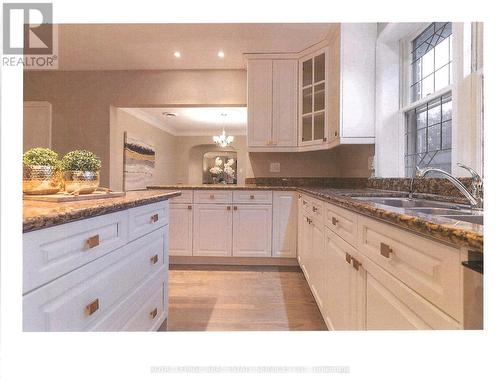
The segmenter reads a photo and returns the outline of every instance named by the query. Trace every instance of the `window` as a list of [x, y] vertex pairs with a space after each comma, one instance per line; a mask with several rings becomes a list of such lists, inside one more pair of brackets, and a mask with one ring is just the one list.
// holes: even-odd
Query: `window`
[[422, 167], [431, 166], [445, 170], [451, 173], [451, 132], [452, 128], [451, 105], [451, 93], [448, 93], [410, 111], [405, 114], [407, 118], [405, 136], [405, 173], [406, 177], [413, 177], [416, 166]]
[[411, 102], [417, 101], [451, 84], [452, 47], [451, 40], [452, 26], [450, 22], [447, 23], [432, 23], [417, 37], [411, 42], [411, 75], [410, 94]]
[[[404, 164], [406, 177], [414, 177], [415, 167], [433, 166], [451, 172], [452, 122], [452, 94], [444, 89], [452, 83], [452, 40], [452, 23], [431, 23], [422, 33], [411, 41], [410, 58], [410, 82], [409, 86], [411, 109], [405, 111], [405, 143]], [[418, 104], [419, 100], [426, 98], [424, 103]]]

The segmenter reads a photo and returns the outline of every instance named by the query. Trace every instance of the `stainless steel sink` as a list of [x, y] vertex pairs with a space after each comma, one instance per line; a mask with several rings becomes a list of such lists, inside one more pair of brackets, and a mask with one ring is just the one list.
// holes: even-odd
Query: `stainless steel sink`
[[413, 199], [397, 197], [396, 198], [390, 197], [357, 197], [353, 196], [352, 198], [359, 200], [366, 201], [389, 206], [403, 208], [433, 208], [460, 209], [464, 209], [468, 208], [467, 206], [451, 203], [441, 202], [429, 200], [419, 199]]
[[443, 217], [451, 219], [458, 221], [462, 221], [476, 224], [481, 225], [483, 225], [483, 215], [444, 215], [446, 216], [441, 216]]

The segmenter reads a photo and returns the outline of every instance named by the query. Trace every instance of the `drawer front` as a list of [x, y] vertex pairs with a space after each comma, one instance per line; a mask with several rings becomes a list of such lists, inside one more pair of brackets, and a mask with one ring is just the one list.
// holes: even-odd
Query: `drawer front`
[[310, 199], [311, 201], [310, 208], [310, 212], [314, 218], [321, 222], [325, 221], [324, 220], [324, 209], [325, 205], [322, 201], [314, 199]]
[[184, 203], [188, 203], [186, 204], [193, 203], [193, 190], [180, 190], [182, 195], [174, 197], [170, 200], [172, 204], [175, 203], [180, 203], [178, 204]]
[[357, 231], [357, 217], [355, 213], [349, 211], [334, 205], [326, 204], [325, 207], [325, 226], [337, 234], [346, 241], [355, 246], [356, 241]]
[[233, 194], [233, 203], [266, 204], [272, 204], [272, 191], [234, 191]]
[[69, 223], [32, 232], [24, 233], [23, 238], [23, 293], [26, 293], [38, 287], [96, 259], [126, 244], [128, 237], [128, 216], [126, 211], [114, 213]]
[[133, 240], [138, 238], [168, 224], [169, 216], [169, 201], [160, 201], [160, 202], [129, 209], [129, 240]]
[[168, 282], [168, 265], [165, 265], [160, 269], [123, 301], [94, 326], [92, 327], [91, 331], [148, 331], [157, 330], [163, 321], [166, 319], [168, 306], [167, 300]]
[[310, 214], [312, 213], [312, 204], [313, 200], [309, 196], [301, 195], [300, 200], [300, 206], [302, 209], [304, 211]]
[[441, 243], [436, 242], [378, 221], [372, 220], [364, 216], [358, 216], [358, 249], [371, 260], [390, 273], [409, 287], [456, 319], [460, 321], [461, 288], [462, 287], [460, 257], [459, 250]]
[[168, 230], [162, 228], [105, 256], [58, 279], [24, 296], [23, 301], [23, 325], [24, 331], [85, 331], [90, 329], [116, 307], [149, 277], [157, 272], [168, 263], [166, 234]]
[[232, 191], [214, 190], [200, 190], [194, 192], [194, 203], [232, 203]]

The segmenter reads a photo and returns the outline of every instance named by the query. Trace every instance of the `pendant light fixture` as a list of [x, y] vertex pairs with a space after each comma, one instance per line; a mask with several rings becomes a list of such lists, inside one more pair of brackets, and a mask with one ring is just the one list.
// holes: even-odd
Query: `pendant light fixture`
[[214, 143], [218, 145], [220, 147], [224, 148], [231, 144], [233, 142], [234, 138], [233, 136], [226, 136], [225, 129], [225, 121], [227, 116], [226, 112], [221, 114], [222, 118], [222, 134], [218, 136], [213, 136]]

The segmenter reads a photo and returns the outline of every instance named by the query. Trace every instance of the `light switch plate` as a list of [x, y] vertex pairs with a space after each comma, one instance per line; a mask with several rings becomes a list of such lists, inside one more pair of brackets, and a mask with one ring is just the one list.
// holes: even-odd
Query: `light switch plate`
[[280, 163], [276, 162], [274, 163], [270, 163], [270, 172], [276, 173], [280, 172]]

